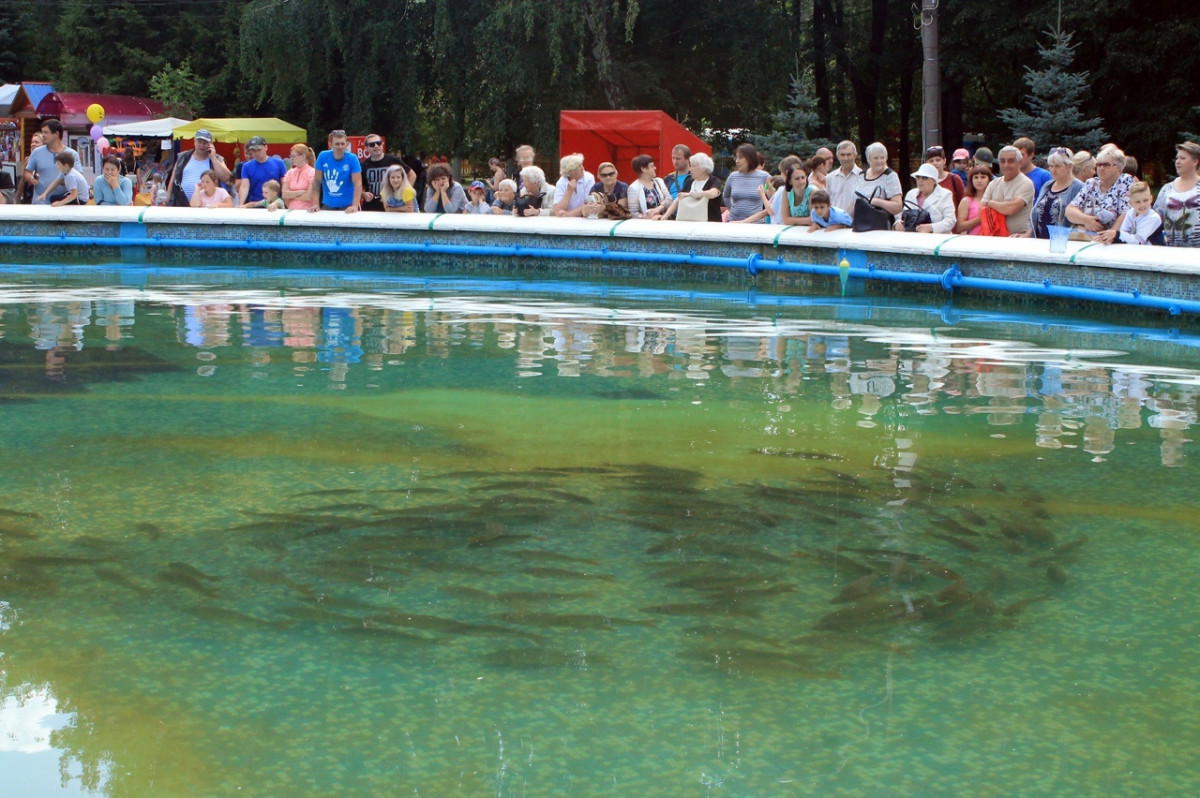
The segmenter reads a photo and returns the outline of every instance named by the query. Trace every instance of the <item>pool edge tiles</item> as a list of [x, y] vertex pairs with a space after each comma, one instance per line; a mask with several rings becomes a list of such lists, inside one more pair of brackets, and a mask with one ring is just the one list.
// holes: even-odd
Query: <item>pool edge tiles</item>
[[345, 267], [428, 273], [434, 260], [451, 261], [455, 272], [723, 284], [798, 293], [841, 292], [839, 263], [850, 263], [846, 293], [970, 297], [997, 304], [1041, 305], [1200, 318], [1200, 256], [1190, 250], [1070, 243], [1066, 253], [1050, 253], [1045, 241], [883, 232], [809, 232], [795, 227], [541, 217], [530, 219], [462, 215], [280, 212], [162, 208], [50, 208], [43, 206], [0, 206], [0, 260], [87, 263], [105, 261], [260, 266]]

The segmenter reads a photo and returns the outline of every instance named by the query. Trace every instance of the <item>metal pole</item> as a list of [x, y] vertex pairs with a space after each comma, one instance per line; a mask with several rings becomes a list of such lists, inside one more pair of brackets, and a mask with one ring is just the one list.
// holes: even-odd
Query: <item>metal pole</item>
[[921, 33], [923, 53], [923, 111], [922, 128], [923, 150], [935, 145], [943, 145], [941, 137], [940, 82], [938, 29], [937, 22], [937, 12], [940, 0], [921, 0], [921, 5], [919, 22]]

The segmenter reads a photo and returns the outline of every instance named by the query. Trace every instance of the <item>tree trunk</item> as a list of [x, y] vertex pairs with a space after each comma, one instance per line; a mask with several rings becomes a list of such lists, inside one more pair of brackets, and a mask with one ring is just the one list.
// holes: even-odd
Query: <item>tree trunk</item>
[[832, 14], [829, 0], [813, 0], [812, 35], [812, 60], [817, 108], [821, 120], [815, 132], [817, 136], [829, 139], [832, 135], [832, 117], [831, 90], [827, 68], [827, 36], [826, 27]]

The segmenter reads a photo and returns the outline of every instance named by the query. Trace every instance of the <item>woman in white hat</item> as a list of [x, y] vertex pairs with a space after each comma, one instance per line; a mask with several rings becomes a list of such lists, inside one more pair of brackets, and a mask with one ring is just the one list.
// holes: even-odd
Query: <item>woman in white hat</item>
[[903, 217], [912, 213], [919, 214], [923, 210], [928, 212], [930, 221], [917, 224], [911, 231], [921, 233], [948, 233], [952, 231], [956, 223], [953, 197], [950, 191], [938, 185], [938, 169], [930, 163], [925, 163], [911, 176], [917, 180], [917, 187], [910, 190], [904, 198], [904, 213], [894, 226], [896, 231], [905, 231], [906, 227]]

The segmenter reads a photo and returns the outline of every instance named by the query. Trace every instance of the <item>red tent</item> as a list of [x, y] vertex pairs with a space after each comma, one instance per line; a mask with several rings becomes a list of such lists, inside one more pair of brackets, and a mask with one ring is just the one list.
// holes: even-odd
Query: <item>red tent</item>
[[675, 145], [684, 144], [694, 152], [703, 152], [711, 155], [711, 148], [664, 112], [656, 110], [600, 111], [565, 110], [560, 112], [560, 156], [577, 152], [585, 155], [585, 167], [594, 174], [599, 163], [609, 160], [616, 165], [620, 179], [626, 182], [636, 179], [631, 166], [631, 159], [640, 154], [648, 154], [654, 158], [659, 176], [672, 172], [671, 151]]
[[72, 132], [87, 132], [92, 124], [86, 115], [87, 108], [93, 103], [101, 105], [105, 110], [105, 116], [102, 124], [110, 125], [149, 121], [166, 115], [164, 107], [160, 102], [151, 99], [131, 96], [81, 93], [50, 92], [37, 105], [37, 114], [42, 117], [54, 116], [59, 118], [63, 125]]

